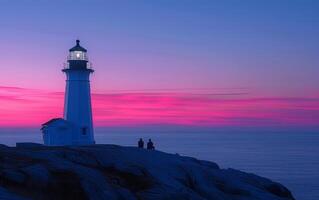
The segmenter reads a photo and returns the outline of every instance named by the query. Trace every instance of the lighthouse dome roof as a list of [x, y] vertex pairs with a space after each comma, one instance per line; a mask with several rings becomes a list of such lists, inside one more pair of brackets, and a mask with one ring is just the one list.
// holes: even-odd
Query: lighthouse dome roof
[[76, 40], [76, 45], [70, 49], [69, 48], [69, 52], [78, 51], [87, 52], [87, 50], [81, 46], [80, 45], [80, 40]]

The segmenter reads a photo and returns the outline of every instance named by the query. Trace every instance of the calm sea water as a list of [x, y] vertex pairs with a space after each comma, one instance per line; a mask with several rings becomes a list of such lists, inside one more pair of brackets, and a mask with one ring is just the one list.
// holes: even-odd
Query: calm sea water
[[[287, 186], [298, 200], [312, 200], [319, 199], [319, 132], [313, 131], [292, 130], [288, 131], [260, 130], [218, 129], [171, 128], [150, 127], [148, 128], [97, 128], [95, 136], [97, 143], [107, 143], [132, 146], [136, 145], [138, 138], [142, 137], [146, 140], [151, 137], [154, 142], [157, 149], [167, 152], [196, 157], [196, 158], [214, 161], [224, 168], [235, 168], [241, 170], [258, 174], [279, 182]], [[41, 135], [38, 129], [0, 129], [0, 143], [14, 146], [16, 142], [26, 141], [31, 142], [42, 142]]]

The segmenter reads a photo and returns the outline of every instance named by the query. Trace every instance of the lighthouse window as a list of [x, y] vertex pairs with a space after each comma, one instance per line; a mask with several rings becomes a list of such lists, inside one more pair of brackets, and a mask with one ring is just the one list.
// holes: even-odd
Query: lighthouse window
[[88, 128], [84, 127], [82, 129], [82, 135], [86, 135], [87, 133], [87, 129]]
[[87, 57], [85, 52], [79, 51], [72, 51], [74, 52], [70, 52], [68, 59], [71, 60], [87, 60]]

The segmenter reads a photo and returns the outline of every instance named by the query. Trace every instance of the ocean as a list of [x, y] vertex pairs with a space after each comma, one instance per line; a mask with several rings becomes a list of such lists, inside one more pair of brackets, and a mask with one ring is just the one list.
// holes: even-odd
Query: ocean
[[[301, 200], [312, 200], [319, 199], [319, 132], [314, 130], [310, 131], [303, 131], [302, 129], [280, 130], [221, 128], [217, 128], [159, 127], [146, 127], [142, 128], [138, 127], [126, 128], [95, 128], [95, 138], [97, 143], [114, 144], [130, 146], [136, 146], [138, 138], [143, 138], [146, 142], [150, 137], [155, 145], [156, 149], [166, 152], [195, 157], [199, 159], [209, 160], [217, 163], [221, 168], [233, 168], [263, 176], [284, 184], [292, 192], [296, 199]], [[12, 146], [17, 142], [42, 142], [41, 134], [39, 129], [29, 128], [0, 128], [0, 143]]]

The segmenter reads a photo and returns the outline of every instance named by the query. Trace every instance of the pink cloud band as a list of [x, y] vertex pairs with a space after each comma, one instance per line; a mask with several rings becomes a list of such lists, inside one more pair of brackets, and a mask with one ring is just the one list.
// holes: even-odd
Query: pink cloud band
[[[182, 125], [205, 126], [299, 126], [314, 126], [318, 125], [319, 119], [319, 98], [253, 98], [238, 94], [196, 94], [184, 92], [123, 92], [121, 93], [93, 93], [92, 98], [94, 121], [95, 125], [100, 126], [135, 125], [163, 124]], [[53, 117], [61, 117], [63, 110], [63, 92], [55, 92], [14, 87], [6, 87], [0, 86], [0, 126], [38, 126]]]

